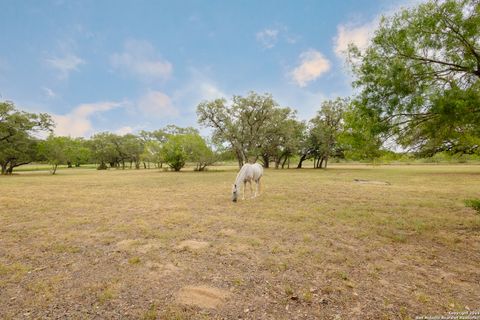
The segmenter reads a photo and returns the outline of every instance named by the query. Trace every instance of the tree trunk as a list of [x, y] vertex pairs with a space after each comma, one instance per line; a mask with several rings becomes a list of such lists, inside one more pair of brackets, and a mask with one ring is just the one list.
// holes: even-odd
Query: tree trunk
[[245, 155], [239, 150], [235, 150], [235, 154], [236, 153], [239, 166], [240, 169], [246, 161], [245, 159]]
[[52, 173], [53, 176], [56, 172], [58, 164], [54, 164], [52, 170], [53, 168]]
[[73, 166], [72, 167], [72, 162], [68, 161], [67, 164], [68, 168], [72, 168]]
[[269, 168], [269, 160], [270, 160], [268, 155], [262, 155], [263, 165], [264, 163], [264, 168]]
[[302, 164], [305, 159], [306, 159], [307, 155], [305, 154], [304, 153], [301, 157], [297, 166], [297, 169], [302, 168]]
[[148, 169], [147, 168], [146, 162], [143, 162], [144, 168], [144, 169]]
[[285, 163], [288, 161], [286, 160], [290, 158], [289, 157], [285, 157], [283, 162], [282, 163], [281, 167], [283, 168], [281, 169], [284, 169]]
[[322, 155], [321, 160], [319, 166], [319, 168], [322, 168], [322, 165], [324, 161], [324, 157]]
[[244, 163], [242, 158], [243, 157], [239, 156], [237, 158], [239, 166], [240, 169], [242, 167]]
[[327, 168], [328, 158], [327, 156], [325, 159], [325, 163], [324, 168], [326, 169]]
[[279, 169], [281, 158], [276, 158], [274, 162], [275, 164], [275, 169]]

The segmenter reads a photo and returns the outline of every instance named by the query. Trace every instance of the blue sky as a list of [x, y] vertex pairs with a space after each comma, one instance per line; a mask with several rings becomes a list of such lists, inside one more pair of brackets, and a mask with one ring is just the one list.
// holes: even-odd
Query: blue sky
[[123, 133], [157, 129], [169, 124], [197, 127], [195, 109], [199, 102], [221, 97], [230, 98], [233, 94], [244, 95], [251, 91], [272, 93], [278, 104], [298, 110], [299, 119], [309, 119], [318, 109], [322, 100], [351, 94], [352, 90], [342, 51], [350, 41], [364, 47], [381, 14], [388, 13], [402, 5], [407, 1], [370, 0], [354, 1], [126, 1], [2, 1], [0, 3], [0, 99], [13, 101], [20, 109], [52, 114], [57, 124], [56, 134], [88, 137], [95, 132], [106, 131]]

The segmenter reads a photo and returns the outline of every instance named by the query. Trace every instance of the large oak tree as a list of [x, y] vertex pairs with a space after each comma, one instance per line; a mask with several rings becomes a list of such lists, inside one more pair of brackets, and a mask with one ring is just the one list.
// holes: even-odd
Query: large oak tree
[[361, 91], [354, 103], [354, 114], [363, 124], [356, 120], [353, 126], [360, 126], [364, 134], [364, 138], [370, 136], [386, 141], [391, 138], [404, 147], [427, 154], [445, 150], [465, 153], [478, 152], [480, 143], [480, 3], [476, 0], [449, 0], [445, 1], [430, 1], [409, 9], [404, 9], [392, 16], [383, 18], [371, 41], [369, 47], [363, 52], [352, 45], [348, 51], [356, 80], [354, 84]]

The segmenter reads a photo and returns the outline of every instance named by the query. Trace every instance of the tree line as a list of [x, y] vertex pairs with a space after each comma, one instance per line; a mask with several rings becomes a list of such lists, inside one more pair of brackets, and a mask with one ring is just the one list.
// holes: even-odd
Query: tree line
[[0, 102], [0, 162], [2, 175], [12, 173], [13, 168], [34, 161], [47, 161], [52, 164], [53, 172], [58, 164], [78, 165], [94, 161], [100, 169], [150, 166], [161, 167], [165, 164], [178, 171], [188, 162], [194, 162], [196, 170], [203, 170], [221, 155], [231, 155], [240, 166], [247, 162], [259, 161], [267, 168], [272, 164], [277, 168], [290, 167], [293, 159], [299, 160], [294, 166], [301, 168], [304, 161], [312, 160], [315, 168], [326, 168], [331, 157], [374, 160], [386, 152], [391, 144], [419, 157], [431, 156], [441, 151], [456, 154], [480, 154], [480, 3], [476, 0], [448, 0], [444, 1], [429, 1], [382, 18], [367, 48], [361, 49], [352, 44], [345, 53], [354, 77], [355, 94], [348, 98], [338, 98], [322, 102], [316, 116], [308, 121], [299, 120], [294, 109], [279, 105], [270, 94], [250, 93], [244, 96], [233, 96], [230, 102], [223, 98], [200, 102], [197, 108], [198, 124], [213, 131], [208, 144], [196, 129], [171, 126], [154, 131], [120, 136], [112, 133], [99, 133], [88, 139], [75, 139], [50, 135], [47, 139], [37, 139], [39, 131], [52, 131], [53, 123], [48, 114], [37, 114], [18, 111], [11, 102]]
[[303, 162], [307, 159], [313, 159], [315, 168], [326, 168], [328, 160], [332, 155], [343, 157], [341, 146], [338, 142], [338, 138], [343, 130], [343, 116], [348, 104], [348, 100], [340, 99], [324, 101], [316, 116], [308, 122], [297, 120], [296, 111], [288, 107], [281, 107], [270, 94], [261, 95], [251, 91], [247, 96], [234, 96], [230, 104], [224, 99], [201, 102], [197, 108], [198, 121], [202, 126], [213, 128], [212, 140], [218, 145], [230, 150], [235, 156], [240, 168], [244, 163], [260, 161], [267, 169], [272, 162], [276, 168], [289, 167], [291, 158], [300, 158], [296, 168], [301, 168]]
[[[17, 110], [12, 102], [0, 102], [0, 166], [2, 175], [12, 174], [14, 168], [33, 162], [46, 162], [52, 165], [51, 173], [55, 174], [58, 165], [79, 166], [90, 163], [96, 163], [99, 170], [110, 168], [126, 169], [126, 167], [138, 169], [142, 167], [146, 169], [151, 167], [162, 168], [164, 164], [176, 171], [181, 170], [187, 162], [193, 162], [196, 170], [201, 171], [216, 161], [217, 155], [195, 128], [182, 128], [172, 125], [153, 131], [142, 131], [138, 134], [130, 134], [120, 135], [108, 132], [97, 133], [89, 139], [60, 136], [53, 135], [54, 124], [49, 114], [38, 114], [25, 112]], [[38, 138], [40, 132], [49, 133], [48, 138], [42, 139]]]
[[[37, 161], [47, 162], [52, 165], [52, 174], [56, 172], [58, 165], [78, 166], [89, 163], [96, 163], [99, 170], [110, 168], [162, 168], [164, 164], [179, 172], [187, 162], [194, 163], [195, 170], [201, 171], [221, 158], [236, 158], [240, 166], [249, 161], [253, 162], [259, 160], [267, 169], [272, 162], [276, 168], [290, 167], [290, 161], [292, 157], [300, 158], [297, 168], [302, 168], [303, 161], [312, 158], [317, 168], [326, 167], [329, 157], [342, 153], [337, 145], [337, 137], [342, 130], [341, 119], [347, 101], [340, 99], [325, 102], [315, 118], [308, 122], [297, 120], [295, 110], [279, 107], [270, 94], [261, 95], [252, 92], [245, 97], [235, 96], [233, 105], [228, 107], [223, 99], [200, 103], [198, 107], [199, 123], [207, 126], [216, 123], [212, 137], [212, 143], [208, 143], [199, 133], [197, 129], [191, 127], [183, 128], [173, 125], [153, 131], [141, 131], [137, 134], [120, 135], [108, 132], [97, 133], [88, 139], [53, 135], [54, 124], [48, 114], [27, 113], [16, 109], [13, 102], [0, 102], [0, 165], [2, 174], [11, 174], [15, 167]], [[50, 133], [46, 139], [39, 139], [38, 136], [41, 131]], [[214, 113], [217, 117], [208, 118]], [[217, 118], [223, 115], [223, 120]]]

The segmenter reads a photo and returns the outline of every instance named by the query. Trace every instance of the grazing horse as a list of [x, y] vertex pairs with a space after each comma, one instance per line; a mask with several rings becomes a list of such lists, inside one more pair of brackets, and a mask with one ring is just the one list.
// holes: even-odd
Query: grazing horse
[[[242, 200], [246, 199], [245, 198], [245, 191], [247, 182], [251, 183], [250, 184], [250, 190], [253, 198], [260, 194], [260, 180], [263, 175], [263, 168], [259, 163], [251, 164], [247, 163], [243, 165], [238, 174], [232, 189], [232, 201], [235, 202], [237, 201], [238, 194], [241, 183], [243, 182], [243, 195]], [[252, 182], [253, 180], [256, 184], [255, 192], [253, 195]]]

